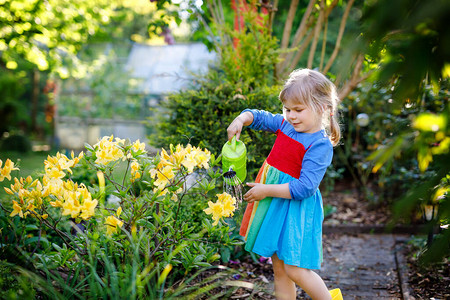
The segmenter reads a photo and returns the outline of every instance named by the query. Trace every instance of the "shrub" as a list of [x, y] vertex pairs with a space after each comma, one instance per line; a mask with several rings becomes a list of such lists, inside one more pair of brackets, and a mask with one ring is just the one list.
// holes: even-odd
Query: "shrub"
[[[59, 153], [46, 159], [42, 178], [15, 178], [11, 187], [6, 190], [13, 200], [2, 206], [2, 231], [16, 237], [27, 236], [13, 241], [24, 257], [45, 275], [44, 279], [37, 280], [42, 293], [52, 298], [110, 298], [114, 295], [151, 298], [173, 294], [182, 295], [179, 289], [164, 289], [166, 281], [172, 283], [192, 274], [196, 270], [210, 266], [220, 258], [219, 250], [222, 246], [241, 244], [229, 236], [229, 227], [221, 220], [231, 214], [232, 201], [226, 206], [216, 202], [223, 209], [213, 211], [214, 226], [207, 214], [213, 202], [208, 200], [217, 197], [216, 186], [220, 174], [215, 167], [218, 161], [208, 150], [195, 147], [178, 145], [153, 157], [148, 156], [143, 143], [105, 137], [95, 145], [86, 145], [87, 153], [69, 157]], [[86, 170], [86, 164], [95, 170], [98, 178], [94, 183], [87, 179], [85, 184], [79, 184], [71, 179], [78, 165]], [[20, 224], [29, 220], [36, 222], [35, 228], [38, 232], [26, 231]], [[120, 179], [113, 172], [120, 164], [126, 164], [126, 171]], [[15, 164], [8, 162], [2, 172], [7, 177]], [[192, 185], [186, 185], [186, 179], [194, 173], [198, 176]], [[116, 204], [107, 200], [112, 195], [119, 199]], [[2, 243], [10, 239], [2, 235]], [[5, 220], [5, 213], [9, 215], [10, 220]], [[189, 206], [194, 203], [193, 209]]]
[[[279, 83], [274, 80], [274, 66], [279, 60], [279, 50], [276, 38], [272, 37], [268, 28], [264, 27], [264, 22], [260, 22], [255, 11], [250, 10], [244, 13], [245, 27], [241, 32], [213, 23], [222, 41], [215, 45], [219, 58], [216, 67], [212, 69], [205, 75], [197, 77], [189, 89], [168, 95], [155, 119], [150, 120], [156, 128], [155, 134], [150, 138], [159, 146], [166, 147], [182, 136], [193, 143], [209, 149], [215, 153], [220, 153], [222, 146], [227, 140], [226, 129], [233, 119], [245, 108], [251, 108], [264, 109], [275, 113], [281, 112], [282, 106], [278, 98], [280, 90]], [[273, 139], [272, 135], [260, 132], [244, 131], [241, 138], [248, 148], [248, 166], [250, 178], [254, 175], [270, 151]]]
[[22, 153], [26, 153], [30, 151], [31, 151], [31, 143], [27, 137], [23, 135], [19, 134], [13, 134], [1, 140], [0, 147], [1, 151], [14, 151]]

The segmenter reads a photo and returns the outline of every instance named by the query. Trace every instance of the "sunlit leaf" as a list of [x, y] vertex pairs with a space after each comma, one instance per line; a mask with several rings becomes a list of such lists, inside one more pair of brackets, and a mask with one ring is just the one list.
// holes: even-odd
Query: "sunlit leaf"
[[433, 158], [431, 151], [429, 148], [422, 148], [420, 149], [419, 149], [417, 157], [420, 171], [424, 172], [428, 167]]
[[422, 113], [415, 119], [414, 124], [413, 124], [415, 128], [420, 130], [423, 131], [429, 131], [436, 132], [445, 128], [446, 124], [446, 120], [444, 116], [442, 115], [438, 115], [430, 113]]

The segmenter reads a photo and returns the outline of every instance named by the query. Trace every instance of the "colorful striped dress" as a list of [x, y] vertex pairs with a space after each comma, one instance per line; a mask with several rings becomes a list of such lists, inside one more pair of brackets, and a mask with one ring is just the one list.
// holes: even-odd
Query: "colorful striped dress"
[[289, 189], [292, 199], [278, 198], [267, 198], [247, 205], [243, 218], [240, 230], [240, 235], [244, 236], [246, 241], [245, 249], [265, 257], [270, 257], [275, 253], [286, 264], [309, 269], [320, 269], [322, 258], [322, 233], [323, 211], [322, 198], [318, 188], [327, 168], [331, 163], [333, 152], [332, 144], [324, 130], [314, 133], [299, 133], [279, 114], [275, 115], [261, 110], [243, 110], [252, 112], [254, 118], [253, 123], [249, 126], [251, 129], [268, 131], [276, 134], [277, 138], [271, 151], [260, 170], [255, 182], [267, 184], [280, 184], [289, 183]]

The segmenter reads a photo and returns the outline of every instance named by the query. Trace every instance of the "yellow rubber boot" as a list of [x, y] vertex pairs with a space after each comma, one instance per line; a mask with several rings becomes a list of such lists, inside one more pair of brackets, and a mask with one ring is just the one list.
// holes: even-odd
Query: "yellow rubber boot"
[[332, 300], [343, 300], [342, 294], [340, 289], [337, 288], [337, 289], [330, 290], [330, 293], [332, 297]]

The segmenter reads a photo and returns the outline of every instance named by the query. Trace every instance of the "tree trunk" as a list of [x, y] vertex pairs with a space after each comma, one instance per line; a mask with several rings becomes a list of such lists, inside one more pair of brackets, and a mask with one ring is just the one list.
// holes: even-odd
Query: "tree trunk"
[[39, 99], [40, 88], [39, 86], [40, 78], [40, 74], [39, 70], [35, 69], [33, 71], [32, 85], [31, 104], [31, 132], [36, 133], [38, 132], [37, 123], [37, 115]]

